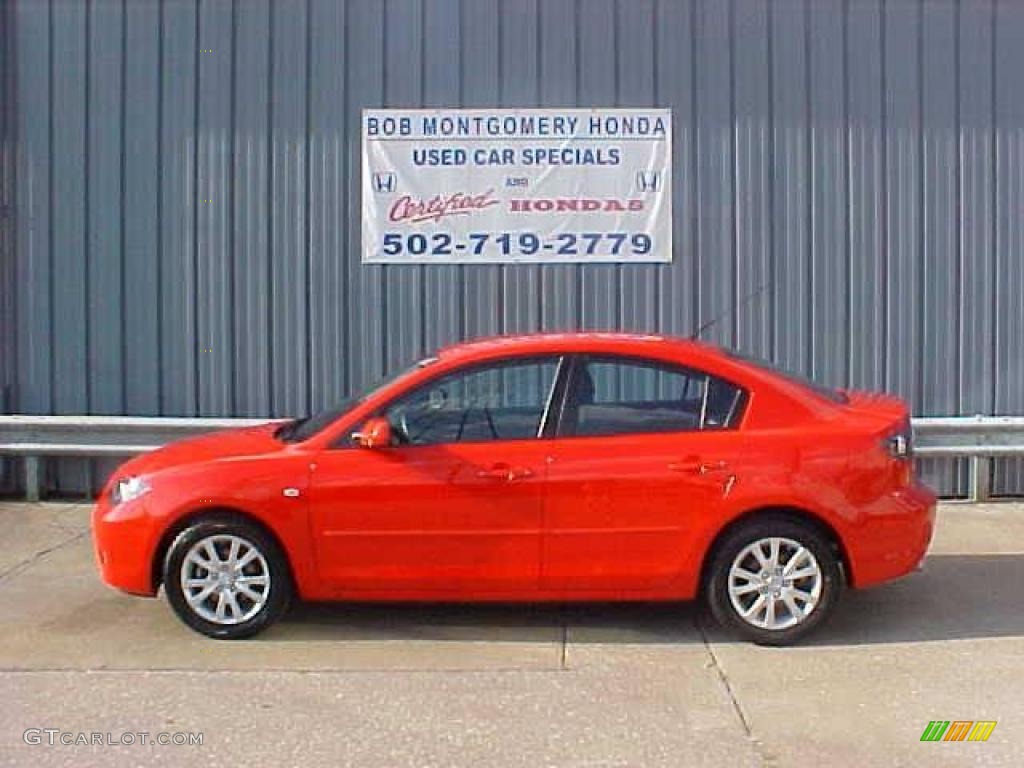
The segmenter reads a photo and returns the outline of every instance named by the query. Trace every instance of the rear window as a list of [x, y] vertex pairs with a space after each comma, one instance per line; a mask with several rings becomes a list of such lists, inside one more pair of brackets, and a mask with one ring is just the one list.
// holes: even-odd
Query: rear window
[[800, 387], [810, 391], [834, 403], [844, 405], [849, 403], [849, 399], [845, 393], [840, 390], [822, 385], [803, 375], [781, 367], [766, 360], [730, 350], [725, 350], [726, 355], [774, 374]]
[[560, 435], [593, 436], [728, 429], [734, 426], [742, 409], [743, 391], [734, 385], [701, 372], [644, 358], [583, 357], [574, 373], [571, 394], [563, 410], [559, 431]]

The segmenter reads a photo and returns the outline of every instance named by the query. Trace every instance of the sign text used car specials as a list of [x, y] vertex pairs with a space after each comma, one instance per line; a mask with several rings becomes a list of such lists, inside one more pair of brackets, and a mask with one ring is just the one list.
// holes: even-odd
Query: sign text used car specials
[[362, 262], [380, 264], [664, 262], [671, 262], [671, 110], [657, 109], [450, 109], [442, 110], [364, 110], [362, 118]]

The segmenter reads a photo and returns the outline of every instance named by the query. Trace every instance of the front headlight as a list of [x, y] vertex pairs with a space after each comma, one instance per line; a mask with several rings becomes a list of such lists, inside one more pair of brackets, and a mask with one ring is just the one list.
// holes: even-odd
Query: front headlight
[[137, 476], [121, 478], [114, 487], [111, 493], [112, 500], [116, 504], [133, 501], [151, 490], [151, 488], [144, 478]]

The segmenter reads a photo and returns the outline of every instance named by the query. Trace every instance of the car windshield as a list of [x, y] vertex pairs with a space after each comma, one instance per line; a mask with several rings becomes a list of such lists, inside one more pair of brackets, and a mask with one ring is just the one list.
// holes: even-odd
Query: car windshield
[[801, 374], [780, 367], [766, 360], [731, 350], [725, 350], [726, 354], [734, 358], [777, 375], [832, 402], [845, 405], [850, 401], [847, 395], [840, 390], [824, 386]]
[[317, 434], [357, 405], [379, 390], [411, 372], [427, 366], [437, 360], [432, 357], [421, 360], [411, 367], [404, 369], [385, 377], [356, 395], [336, 404], [332, 407], [304, 417], [288, 421], [276, 430], [275, 437], [283, 442], [294, 443], [304, 441]]

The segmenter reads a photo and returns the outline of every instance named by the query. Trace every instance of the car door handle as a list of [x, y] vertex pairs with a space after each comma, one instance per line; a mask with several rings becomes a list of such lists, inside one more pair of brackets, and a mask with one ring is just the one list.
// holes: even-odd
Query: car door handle
[[701, 475], [724, 472], [728, 470], [728, 464], [724, 460], [705, 462], [698, 459], [685, 459], [681, 461], [669, 463], [668, 468], [670, 471], [687, 473]]
[[515, 467], [505, 464], [497, 464], [489, 468], [479, 470], [477, 476], [482, 479], [502, 480], [509, 482], [530, 477], [534, 474], [529, 468], [523, 467]]

